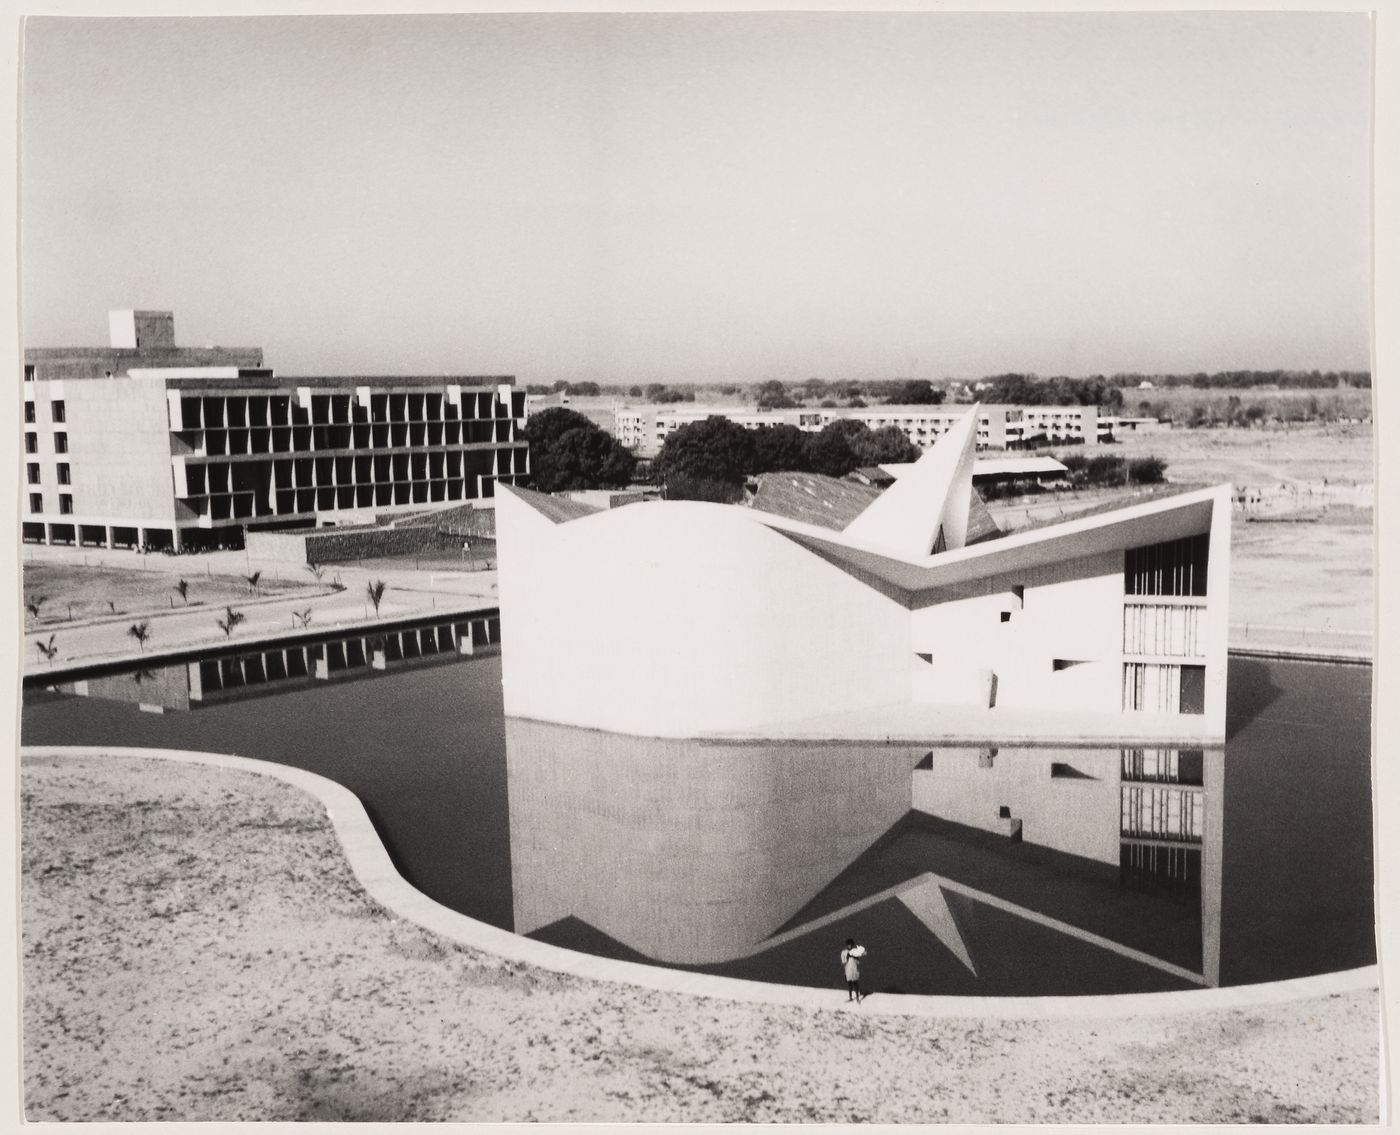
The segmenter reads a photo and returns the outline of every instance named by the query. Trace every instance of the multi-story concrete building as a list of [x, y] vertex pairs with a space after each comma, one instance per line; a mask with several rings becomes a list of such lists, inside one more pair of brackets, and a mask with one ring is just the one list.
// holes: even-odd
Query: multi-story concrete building
[[[644, 457], [656, 455], [667, 437], [682, 425], [719, 415], [752, 430], [788, 424], [808, 432], [816, 432], [835, 421], [856, 420], [875, 430], [894, 425], [919, 449], [927, 449], [965, 417], [965, 408], [924, 405], [900, 406], [887, 405], [861, 408], [809, 408], [766, 411], [740, 407], [628, 407], [615, 410], [617, 437], [621, 443]], [[1095, 406], [1010, 406], [992, 405], [978, 408], [975, 444], [979, 450], [1013, 448], [1039, 436], [1056, 443], [1095, 442], [1106, 433]]]
[[[517, 432], [524, 415], [524, 395], [505, 377], [278, 377], [266, 368], [237, 366], [131, 366], [180, 355], [169, 343], [173, 321], [168, 313], [139, 313], [134, 349], [115, 342], [110, 350], [27, 351], [24, 399], [25, 496], [21, 531], [25, 541], [165, 549], [239, 545], [245, 528], [290, 527], [361, 520], [436, 503], [490, 499], [497, 481], [513, 481], [528, 472], [527, 445]], [[155, 326], [157, 347], [141, 339], [141, 326]], [[235, 353], [260, 363], [260, 350]]]
[[[520, 490], [502, 492], [496, 511], [505, 642], [503, 678], [507, 714], [597, 729], [662, 736], [736, 736], [820, 739], [1089, 738], [1130, 742], [1218, 741], [1224, 737], [1230, 507], [1229, 485], [1165, 495], [994, 538], [980, 539], [973, 480], [977, 412], [971, 408], [959, 425], [841, 528], [760, 509], [691, 501], [651, 502], [599, 513]], [[608, 666], [595, 665], [600, 641], [606, 642]], [[657, 666], [657, 658], [683, 657], [684, 665]]]

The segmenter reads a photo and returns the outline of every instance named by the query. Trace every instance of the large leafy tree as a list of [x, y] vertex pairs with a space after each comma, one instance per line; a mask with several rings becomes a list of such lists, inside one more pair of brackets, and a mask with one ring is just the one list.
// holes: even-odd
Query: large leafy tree
[[755, 466], [754, 437], [751, 431], [721, 416], [713, 415], [705, 419], [680, 426], [667, 437], [653, 464], [653, 472], [666, 489], [667, 499], [737, 499], [741, 494], [745, 475]]
[[858, 438], [853, 446], [866, 464], [902, 463], [916, 461], [922, 452], [898, 426], [888, 425], [871, 432], [867, 438]]
[[752, 431], [754, 456], [750, 472], [757, 473], [780, 471], [809, 471], [810, 466], [807, 448], [807, 434], [794, 425], [783, 424]]
[[856, 448], [860, 441], [870, 436], [870, 430], [863, 423], [850, 419], [842, 419], [829, 424], [817, 433], [808, 435], [806, 448], [810, 471], [834, 477], [843, 477], [864, 463]]
[[530, 455], [534, 486], [544, 492], [585, 489], [624, 487], [630, 483], [636, 462], [636, 458], [611, 435], [583, 415], [563, 407], [552, 407], [532, 416], [526, 425], [525, 435], [530, 444]]

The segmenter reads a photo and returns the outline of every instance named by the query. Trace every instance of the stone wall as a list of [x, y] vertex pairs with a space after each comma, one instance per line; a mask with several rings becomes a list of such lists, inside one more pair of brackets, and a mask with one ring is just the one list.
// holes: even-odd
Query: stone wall
[[293, 563], [335, 563], [384, 556], [461, 550], [463, 537], [424, 526], [419, 527], [347, 529], [330, 528], [272, 532], [248, 532], [246, 538], [249, 554], [255, 557]]

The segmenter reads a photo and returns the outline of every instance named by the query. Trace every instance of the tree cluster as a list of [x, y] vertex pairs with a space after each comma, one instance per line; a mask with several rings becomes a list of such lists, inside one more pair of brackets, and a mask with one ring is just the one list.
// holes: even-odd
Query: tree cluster
[[1071, 484], [1077, 487], [1094, 487], [1130, 484], [1146, 485], [1163, 483], [1166, 479], [1166, 462], [1154, 456], [1127, 459], [1119, 455], [1099, 455], [1088, 457], [1081, 453], [1063, 455], [1059, 459], [1068, 471]]
[[530, 417], [523, 433], [529, 443], [533, 486], [544, 492], [624, 487], [630, 484], [637, 459], [609, 433], [581, 414], [563, 407], [552, 407]]
[[897, 427], [889, 426], [873, 431], [860, 422], [847, 419], [832, 423], [816, 433], [807, 433], [789, 424], [750, 430], [719, 415], [679, 427], [668, 436], [652, 466], [653, 476], [664, 486], [668, 499], [733, 501], [741, 498], [746, 477], [760, 473], [782, 471], [813, 472], [841, 478], [860, 466], [915, 461], [921, 453]]

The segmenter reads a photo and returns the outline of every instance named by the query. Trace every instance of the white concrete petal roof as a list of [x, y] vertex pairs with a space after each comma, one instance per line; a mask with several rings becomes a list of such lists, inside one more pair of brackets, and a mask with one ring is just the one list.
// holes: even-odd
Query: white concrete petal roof
[[972, 485], [978, 407], [974, 406], [893, 484], [843, 530], [851, 540], [885, 549], [901, 557], [927, 555], [934, 547], [941, 529], [948, 550], [965, 546]]
[[892, 554], [889, 548], [852, 538], [850, 531], [840, 532], [742, 508], [733, 511], [784, 533], [829, 560], [875, 582], [912, 592], [957, 585], [993, 574], [1024, 569], [1108, 551], [1120, 550], [1201, 533], [1210, 529], [1213, 508], [1219, 500], [1229, 505], [1231, 486], [1222, 485], [1163, 498], [1023, 532], [937, 554], [919, 555]]

